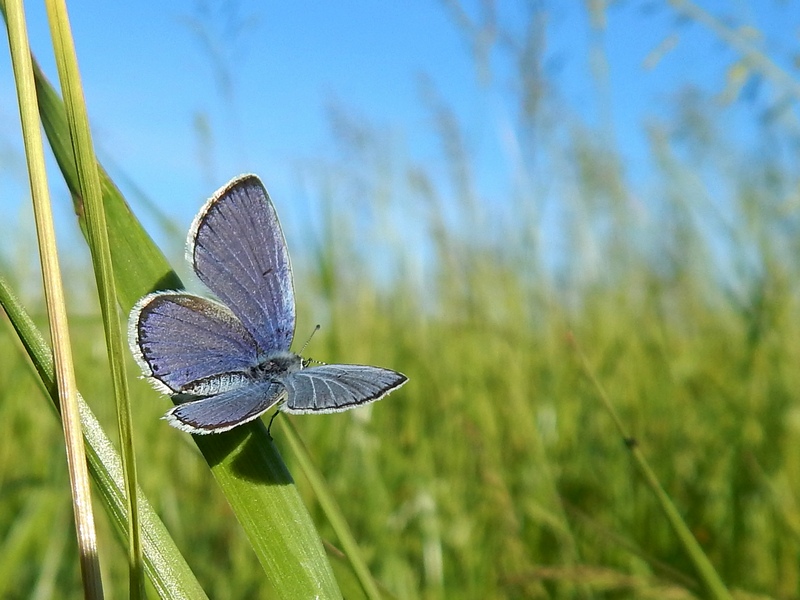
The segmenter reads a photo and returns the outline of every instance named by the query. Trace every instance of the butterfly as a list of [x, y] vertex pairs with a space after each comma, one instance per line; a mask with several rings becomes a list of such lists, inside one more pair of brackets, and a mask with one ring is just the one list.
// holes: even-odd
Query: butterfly
[[144, 296], [131, 310], [129, 322], [129, 345], [138, 364], [156, 389], [172, 396], [178, 403], [163, 416], [171, 426], [193, 434], [220, 433], [255, 419], [274, 406], [289, 414], [340, 412], [381, 399], [404, 384], [408, 377], [398, 372], [380, 367], [346, 364], [315, 364], [290, 351], [296, 322], [293, 280], [288, 250], [275, 209], [262, 182], [256, 175], [242, 175], [229, 182], [212, 196], [196, 216], [188, 234], [186, 256], [198, 277], [219, 300], [213, 300], [183, 291], [160, 291]]

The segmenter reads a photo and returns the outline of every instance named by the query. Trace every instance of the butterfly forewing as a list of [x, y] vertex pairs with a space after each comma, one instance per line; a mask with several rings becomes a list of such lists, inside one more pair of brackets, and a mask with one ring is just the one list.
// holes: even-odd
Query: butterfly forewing
[[221, 433], [241, 424], [253, 420], [286, 397], [286, 389], [281, 383], [274, 381], [267, 381], [231, 390], [218, 395], [177, 405], [165, 414], [165, 419], [173, 426], [184, 431], [198, 434]]
[[362, 365], [322, 365], [304, 369], [288, 374], [283, 381], [288, 391], [286, 402], [281, 408], [284, 412], [292, 413], [329, 412], [339, 412], [380, 399], [406, 382], [407, 378], [400, 373], [387, 369]]
[[256, 341], [261, 355], [288, 350], [292, 341], [295, 323], [295, 308], [291, 268], [285, 241], [275, 210], [261, 181], [253, 175], [246, 175], [235, 179], [216, 194], [199, 213], [190, 231], [187, 252], [198, 276], [241, 321]]
[[250, 368], [257, 363], [257, 349], [255, 341], [242, 324], [230, 311], [220, 304], [191, 294], [171, 292], [146, 295], [133, 309], [131, 318], [130, 343], [133, 353], [146, 375], [166, 387], [168, 392], [181, 392], [193, 383], [211, 377]]

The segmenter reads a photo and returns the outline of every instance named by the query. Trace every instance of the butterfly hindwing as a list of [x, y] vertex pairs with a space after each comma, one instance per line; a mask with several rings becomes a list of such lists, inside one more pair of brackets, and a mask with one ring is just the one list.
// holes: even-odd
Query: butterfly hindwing
[[285, 398], [288, 390], [278, 381], [266, 381], [226, 391], [214, 396], [180, 404], [169, 410], [164, 417], [170, 425], [189, 433], [200, 434], [222, 433], [239, 425], [255, 419]]
[[402, 386], [408, 379], [402, 374], [388, 369], [362, 365], [338, 365], [334, 364], [311, 367], [290, 373], [283, 380], [288, 392], [286, 402], [280, 407], [284, 412], [297, 414], [339, 412], [380, 399], [390, 392]]

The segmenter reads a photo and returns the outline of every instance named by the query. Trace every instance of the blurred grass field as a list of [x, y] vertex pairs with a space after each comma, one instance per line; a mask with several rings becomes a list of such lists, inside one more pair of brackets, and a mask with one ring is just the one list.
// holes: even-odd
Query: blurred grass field
[[[409, 385], [382, 402], [350, 413], [293, 419], [335, 495], [376, 577], [396, 598], [702, 598], [695, 572], [650, 491], [642, 483], [576, 352], [577, 343], [665, 488], [722, 578], [737, 598], [792, 598], [800, 595], [800, 323], [797, 149], [789, 145], [783, 153], [738, 148], [717, 128], [712, 104], [685, 99], [677, 122], [652, 126], [651, 149], [657, 171], [646, 199], [626, 181], [619, 158], [591, 129], [574, 128], [552, 164], [562, 182], [545, 196], [559, 199], [558, 264], [543, 245], [553, 238], [533, 189], [510, 193], [497, 213], [472, 186], [472, 170], [457, 125], [441, 105], [433, 110], [457, 205], [449, 205], [429, 168], [405, 159], [376, 131], [339, 119], [336, 131], [356, 174], [343, 168], [328, 179], [320, 166], [323, 227], [309, 250], [292, 247], [299, 314], [297, 341], [322, 322], [305, 355], [327, 362], [360, 362], [396, 368], [409, 376]], [[5, 320], [0, 340], [0, 489], [0, 598], [80, 597], [80, 583], [60, 426]], [[262, 598], [263, 571], [191, 440], [158, 419], [170, 405], [140, 380], [132, 384], [139, 480], [211, 599]], [[72, 319], [79, 388], [109, 432], [115, 431], [101, 323], [90, 307]], [[101, 557], [108, 597], [122, 597], [127, 586], [125, 557], [98, 505]], [[336, 546], [336, 538], [282, 440], [282, 415], [271, 429], [324, 538]], [[91, 297], [93, 282], [78, 263], [69, 279], [74, 298]], [[11, 282], [35, 275], [9, 262]], [[357, 186], [365, 207], [341, 201]], [[693, 122], [688, 139], [673, 134]], [[31, 292], [29, 310], [43, 314]], [[391, 172], [376, 156], [389, 156]], [[764, 124], [764, 147], [773, 134]]]

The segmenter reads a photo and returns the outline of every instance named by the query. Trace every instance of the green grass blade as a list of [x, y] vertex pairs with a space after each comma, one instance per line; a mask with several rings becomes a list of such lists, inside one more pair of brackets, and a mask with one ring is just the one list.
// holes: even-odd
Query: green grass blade
[[88, 233], [87, 239], [91, 254], [99, 298], [116, 409], [123, 468], [127, 492], [128, 528], [127, 537], [130, 599], [144, 598], [144, 579], [138, 510], [136, 493], [137, 483], [129, 392], [125, 369], [124, 345], [120, 325], [112, 262], [95, 156], [75, 50], [65, 3], [61, 0], [48, 0], [47, 7], [55, 56], [63, 93], [72, 149], [76, 163], [80, 195], [83, 200]]
[[[143, 548], [145, 572], [162, 598], [193, 600], [203, 600], [206, 596], [166, 529], [140, 490], [138, 500], [143, 539]], [[86, 444], [89, 469], [117, 532], [124, 539], [127, 534], [127, 503], [124, 488], [121, 459], [100, 426], [87, 404], [78, 396], [79, 412]], [[36, 370], [45, 393], [58, 409], [54, 365], [51, 351], [46, 341], [10, 290], [4, 280], [0, 277], [0, 301]]]
[[62, 419], [84, 593], [87, 598], [103, 598], [103, 593], [89, 480], [78, 406], [77, 391], [61, 273], [56, 244], [54, 227], [45, 169], [44, 154], [38, 117], [34, 79], [22, 1], [13, 0], [2, 6], [7, 26], [13, 68], [19, 104], [23, 138], [31, 189], [47, 309], [50, 325], [59, 402], [62, 414]]
[[677, 508], [661, 485], [635, 439], [629, 435], [606, 392], [577, 342], [573, 338], [573, 343], [577, 351], [584, 371], [599, 395], [600, 399], [613, 421], [626, 446], [630, 451], [637, 469], [655, 496], [670, 525], [680, 542], [686, 555], [693, 565], [698, 576], [709, 593], [709, 597], [718, 600], [732, 600], [730, 593], [712, 564], [686, 524]]
[[[195, 436], [195, 440], [250, 541], [276, 594], [283, 598], [337, 598], [341, 596], [317, 531], [279, 454], [261, 421], [256, 421], [228, 433], [211, 436]], [[180, 280], [169, 268], [166, 260], [130, 211], [121, 194], [100, 168], [106, 214], [119, 301], [124, 310], [128, 310], [145, 293], [152, 290], [182, 288]], [[67, 128], [61, 103], [40, 71], [37, 76], [42, 123], [64, 177], [75, 197], [78, 188], [74, 165], [69, 156]], [[83, 228], [85, 224], [79, 202], [76, 207]], [[184, 435], [165, 427], [164, 435]]]

